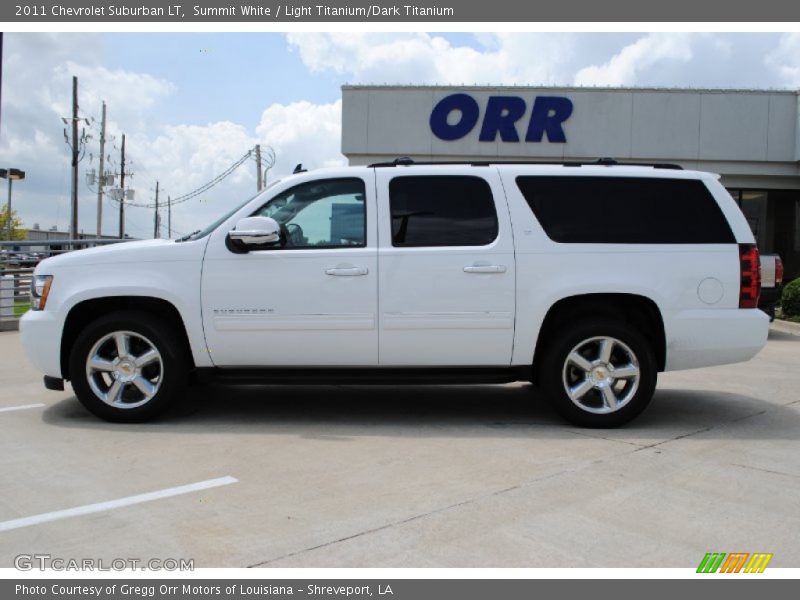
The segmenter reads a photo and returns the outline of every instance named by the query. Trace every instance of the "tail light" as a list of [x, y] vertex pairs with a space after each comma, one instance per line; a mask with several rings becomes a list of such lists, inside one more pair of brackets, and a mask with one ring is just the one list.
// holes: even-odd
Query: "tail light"
[[784, 266], [780, 257], [776, 256], [775, 261], [775, 281], [777, 287], [782, 283], [784, 275]]
[[740, 282], [739, 308], [757, 308], [760, 294], [761, 279], [760, 276], [760, 261], [759, 252], [757, 246], [753, 244], [739, 244]]

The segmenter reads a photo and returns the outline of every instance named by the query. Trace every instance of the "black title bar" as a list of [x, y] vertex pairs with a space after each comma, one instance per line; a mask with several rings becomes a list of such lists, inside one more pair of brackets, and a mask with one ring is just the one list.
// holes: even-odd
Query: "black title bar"
[[645, 598], [649, 600], [673, 600], [677, 598], [724, 597], [728, 600], [750, 600], [755, 597], [786, 598], [796, 597], [796, 582], [791, 579], [749, 579], [743, 576], [724, 578], [718, 575], [706, 575], [694, 579], [638, 580], [518, 580], [511, 579], [495, 580], [477, 579], [459, 580], [379, 579], [283, 580], [271, 579], [269, 570], [265, 570], [261, 578], [240, 580], [160, 579], [46, 579], [0, 580], [0, 597], [10, 600], [288, 600], [296, 597], [318, 600], [469, 600], [515, 600], [545, 598], [583, 598], [623, 600]]
[[567, 0], [558, 2], [507, 0], [422, 0], [393, 2], [384, 0], [312, 1], [308, 2], [196, 0], [186, 3], [176, 0], [169, 3], [162, 0], [32, 0], [28, 2], [11, 0], [0, 3], [0, 20], [13, 23], [78, 22], [318, 22], [518, 22], [800, 22], [800, 2], [794, 0], [673, 0], [666, 2], [635, 0]]

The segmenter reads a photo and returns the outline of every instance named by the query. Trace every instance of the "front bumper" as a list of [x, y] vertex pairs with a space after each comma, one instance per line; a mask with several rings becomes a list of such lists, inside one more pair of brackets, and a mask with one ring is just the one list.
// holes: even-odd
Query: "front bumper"
[[20, 320], [20, 338], [27, 357], [36, 368], [45, 375], [56, 378], [62, 378], [60, 352], [61, 342], [62, 324], [55, 314], [46, 310], [40, 311], [29, 310]]

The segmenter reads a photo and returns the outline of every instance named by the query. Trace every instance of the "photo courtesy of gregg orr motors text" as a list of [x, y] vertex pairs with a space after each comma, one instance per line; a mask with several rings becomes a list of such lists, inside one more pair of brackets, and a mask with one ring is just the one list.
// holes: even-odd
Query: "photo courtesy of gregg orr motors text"
[[334, 596], [357, 597], [394, 596], [392, 586], [388, 583], [364, 585], [325, 585], [311, 584], [294, 586], [290, 585], [254, 584], [245, 583], [218, 585], [202, 585], [185, 583], [178, 585], [164, 583], [156, 585], [112, 584], [101, 584], [89, 585], [62, 583], [41, 585], [15, 584], [15, 593], [16, 597], [33, 596], [46, 596], [99, 597], [116, 595], [147, 598], [177, 596], [258, 596], [262, 595], [279, 596], [302, 594], [309, 596]]
[[367, 19], [377, 17], [456, 17], [454, 7], [406, 5], [332, 6], [325, 4], [229, 4], [218, 6], [209, 6], [173, 4], [165, 6], [130, 6], [123, 4], [101, 4], [97, 3], [84, 6], [21, 4], [14, 4], [14, 16], [32, 18], [42, 17], [95, 18], [103, 17], [184, 18], [188, 15], [195, 17], [226, 18], [236, 17], [287, 18], [338, 18], [347, 17]]

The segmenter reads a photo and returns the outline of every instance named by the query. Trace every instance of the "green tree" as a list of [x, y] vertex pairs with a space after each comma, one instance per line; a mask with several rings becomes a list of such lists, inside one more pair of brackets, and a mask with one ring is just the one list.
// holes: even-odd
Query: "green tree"
[[797, 278], [784, 286], [782, 294], [781, 305], [783, 314], [788, 317], [800, 317], [800, 278]]
[[[27, 236], [27, 230], [23, 228], [22, 220], [18, 216], [16, 211], [11, 211], [11, 240], [25, 240]], [[0, 240], [8, 240], [8, 227], [9, 213], [6, 207], [0, 211]]]

